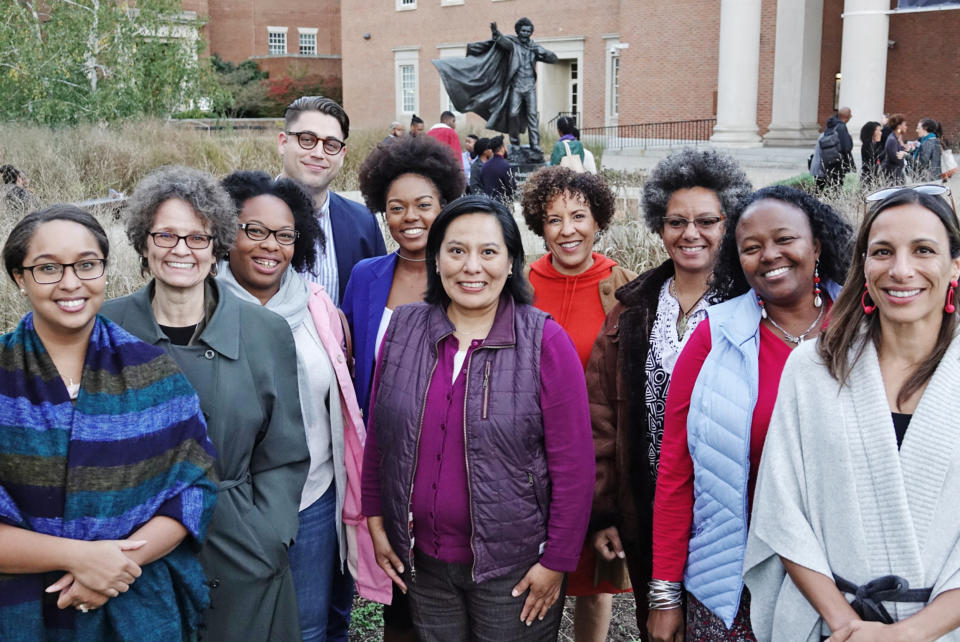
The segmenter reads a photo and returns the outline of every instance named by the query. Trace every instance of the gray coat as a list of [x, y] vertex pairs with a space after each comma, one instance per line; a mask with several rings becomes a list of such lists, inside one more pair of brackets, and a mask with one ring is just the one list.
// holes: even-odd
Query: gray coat
[[281, 317], [260, 307], [242, 301], [209, 279], [208, 295], [218, 293], [218, 300], [200, 334], [189, 346], [174, 346], [161, 331], [152, 312], [153, 283], [128, 296], [106, 302], [101, 313], [144, 341], [162, 347], [174, 358], [198, 394], [211, 439], [217, 451], [216, 470], [220, 480], [218, 501], [200, 557], [211, 588], [211, 608], [204, 614], [203, 638], [216, 641], [292, 641], [300, 639], [298, 609], [286, 551], [297, 533], [299, 500], [309, 463], [298, 392], [295, 346], [289, 326]]

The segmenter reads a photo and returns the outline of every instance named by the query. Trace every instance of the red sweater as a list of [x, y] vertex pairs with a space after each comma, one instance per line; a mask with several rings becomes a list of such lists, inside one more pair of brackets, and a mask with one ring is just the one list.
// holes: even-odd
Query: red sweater
[[449, 147], [459, 166], [461, 162], [462, 149], [459, 137], [454, 129], [439, 122], [431, 128], [427, 133], [427, 135], [443, 143]]
[[[673, 370], [667, 400], [654, 506], [653, 531], [653, 578], [669, 581], [682, 581], [689, 543], [694, 503], [694, 470], [687, 439], [687, 417], [692, 393], [700, 371], [712, 345], [708, 317], [699, 324], [685, 346]], [[753, 413], [750, 441], [750, 467], [748, 487], [748, 497], [751, 504], [758, 468], [784, 365], [792, 349], [772, 331], [761, 323], [760, 330], [758, 399]]]
[[552, 264], [551, 253], [547, 254], [531, 264], [529, 279], [534, 290], [534, 305], [552, 316], [570, 336], [585, 369], [591, 350], [606, 316], [602, 306], [599, 289], [600, 282], [610, 277], [616, 262], [594, 251], [592, 267], [577, 275], [567, 275], [559, 273]]

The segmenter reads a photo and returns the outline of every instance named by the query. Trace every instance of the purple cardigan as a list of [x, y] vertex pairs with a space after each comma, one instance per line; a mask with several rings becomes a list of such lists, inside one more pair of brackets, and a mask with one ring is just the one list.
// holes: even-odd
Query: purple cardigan
[[[545, 319], [539, 353], [539, 413], [542, 420], [543, 452], [548, 480], [542, 486], [542, 510], [547, 515], [546, 536], [540, 561], [545, 567], [562, 572], [575, 570], [585, 534], [595, 475], [589, 412], [582, 367], [569, 337], [555, 321]], [[463, 369], [452, 382], [453, 362], [459, 343], [451, 333], [438, 340], [436, 366], [430, 379], [420, 430], [412, 497], [414, 546], [421, 552], [447, 562], [472, 564], [470, 502], [464, 424], [467, 382], [466, 364], [471, 355], [496, 339], [494, 329], [485, 341], [473, 341]], [[378, 441], [375, 413], [370, 414], [362, 477], [362, 506], [365, 515], [382, 515]], [[522, 530], [521, 515], [512, 514], [519, 506], [505, 501], [493, 518], [486, 514], [487, 507], [481, 506], [484, 520], [513, 523]], [[378, 362], [372, 390], [379, 391], [382, 363]], [[470, 456], [471, 473], [479, 463], [473, 447]], [[518, 471], [523, 487], [533, 474]], [[510, 453], [491, 453], [494, 457], [510, 459]], [[502, 492], [508, 497], [508, 480], [504, 478]], [[530, 480], [530, 486], [538, 486], [539, 480]], [[415, 400], [417, 412], [422, 401]], [[405, 550], [395, 552], [403, 558]]]

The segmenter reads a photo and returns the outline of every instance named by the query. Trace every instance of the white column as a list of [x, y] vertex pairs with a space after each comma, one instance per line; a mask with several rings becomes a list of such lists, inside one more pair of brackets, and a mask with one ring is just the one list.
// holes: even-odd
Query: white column
[[818, 110], [823, 10], [823, 0], [792, 0], [777, 2], [777, 10], [772, 117], [768, 133], [764, 137], [764, 146], [812, 146], [818, 137]]
[[761, 0], [722, 0], [719, 46], [718, 75], [717, 120], [711, 142], [727, 146], [750, 147], [759, 145], [761, 140], [757, 132], [757, 101], [759, 77], [759, 52], [761, 21]]
[[840, 105], [849, 107], [853, 115], [847, 127], [856, 141], [861, 125], [869, 120], [881, 121], [884, 105], [889, 27], [890, 0], [845, 0], [842, 33]]

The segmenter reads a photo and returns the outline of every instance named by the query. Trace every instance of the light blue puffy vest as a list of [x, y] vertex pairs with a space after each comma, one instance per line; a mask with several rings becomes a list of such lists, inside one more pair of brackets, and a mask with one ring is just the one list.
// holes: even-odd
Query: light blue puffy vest
[[[762, 314], [753, 289], [743, 295], [708, 308], [712, 348], [700, 371], [691, 397], [687, 423], [689, 449], [694, 466], [694, 514], [684, 578], [685, 587], [730, 628], [738, 610], [743, 585], [742, 571], [747, 534], [750, 433], [758, 391], [759, 328]], [[827, 281], [824, 286], [834, 301], [839, 293], [839, 285]]]

